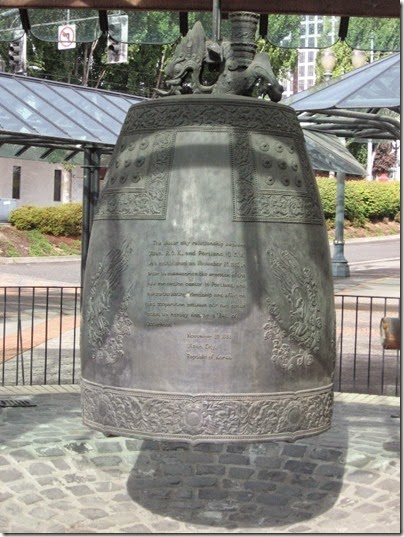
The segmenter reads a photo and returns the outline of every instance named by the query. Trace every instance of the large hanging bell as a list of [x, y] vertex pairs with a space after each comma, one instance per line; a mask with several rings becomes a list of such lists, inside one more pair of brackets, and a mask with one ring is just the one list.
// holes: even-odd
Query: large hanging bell
[[88, 426], [109, 434], [191, 441], [232, 441], [293, 440], [329, 429], [332, 414], [335, 331], [333, 287], [328, 241], [319, 196], [300, 127], [292, 108], [243, 96], [188, 95], [144, 102], [130, 108], [113, 154], [92, 229], [84, 284], [81, 339], [83, 419]]

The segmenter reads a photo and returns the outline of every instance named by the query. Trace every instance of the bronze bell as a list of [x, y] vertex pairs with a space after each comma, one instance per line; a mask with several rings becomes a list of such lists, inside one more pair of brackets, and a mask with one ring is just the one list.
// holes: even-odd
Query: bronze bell
[[111, 434], [160, 439], [178, 439], [192, 442], [290, 440], [319, 433], [329, 428], [332, 414], [335, 331], [334, 297], [328, 241], [319, 196], [300, 127], [293, 110], [281, 104], [235, 95], [195, 95], [171, 96], [134, 105], [129, 110], [113, 154], [92, 229], [84, 284], [81, 338], [83, 420], [89, 427]]

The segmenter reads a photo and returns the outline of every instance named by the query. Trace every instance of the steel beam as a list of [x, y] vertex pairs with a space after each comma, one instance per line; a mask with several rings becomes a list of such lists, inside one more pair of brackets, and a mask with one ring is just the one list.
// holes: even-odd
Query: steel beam
[[[222, 0], [222, 12], [245, 11], [250, 11], [261, 14], [323, 15], [332, 15], [344, 17], [373, 17], [380, 18], [385, 17], [400, 18], [400, 3], [396, 0], [363, 0], [356, 2], [348, 0], [286, 0], [279, 2], [274, 2], [267, 0]], [[114, 0], [112, 9], [131, 10], [168, 11], [212, 11], [212, 0], [163, 0]], [[0, 0], [1, 8], [15, 8], [26, 9], [39, 8], [80, 9], [111, 10], [111, 0]]]

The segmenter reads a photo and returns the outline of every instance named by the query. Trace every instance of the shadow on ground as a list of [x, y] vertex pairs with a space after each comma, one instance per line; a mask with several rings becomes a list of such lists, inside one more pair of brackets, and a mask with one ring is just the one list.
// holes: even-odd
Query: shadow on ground
[[[133, 500], [152, 512], [188, 523], [225, 528], [290, 525], [310, 519], [330, 509], [338, 499], [342, 484], [347, 438], [346, 432], [337, 424], [338, 428], [319, 436], [293, 443], [282, 442], [272, 443], [205, 443], [194, 446], [177, 442], [144, 441], [140, 453], [127, 481], [127, 492]], [[338, 447], [323, 441], [338, 436]]]

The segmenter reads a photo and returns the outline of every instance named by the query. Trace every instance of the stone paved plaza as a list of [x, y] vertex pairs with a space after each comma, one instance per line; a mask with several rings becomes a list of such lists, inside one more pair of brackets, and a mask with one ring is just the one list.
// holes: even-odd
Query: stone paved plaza
[[79, 388], [75, 386], [43, 387], [14, 389], [0, 388], [0, 399], [26, 401], [37, 406], [9, 407], [0, 409], [0, 531], [4, 533], [344, 533], [400, 533], [400, 430], [399, 399], [392, 397], [346, 394], [336, 394], [332, 428], [327, 433], [290, 443], [207, 443], [191, 446], [185, 443], [150, 441], [119, 437], [107, 437], [84, 426], [81, 421]]

